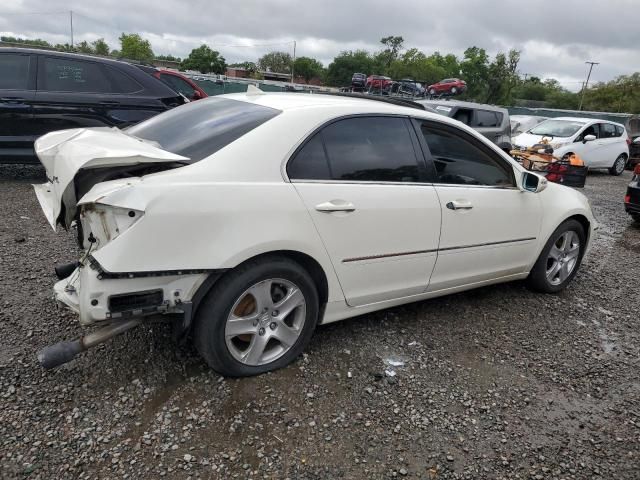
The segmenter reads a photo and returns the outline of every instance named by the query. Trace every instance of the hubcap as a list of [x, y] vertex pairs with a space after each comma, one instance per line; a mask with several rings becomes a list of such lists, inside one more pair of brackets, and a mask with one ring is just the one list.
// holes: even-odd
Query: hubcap
[[580, 241], [576, 231], [570, 230], [560, 235], [554, 243], [549, 253], [546, 265], [546, 277], [550, 284], [554, 285], [558, 285], [564, 282], [572, 273], [577, 263], [580, 251]]
[[297, 341], [302, 331], [306, 316], [306, 302], [301, 290], [292, 282], [282, 279], [268, 279], [255, 284], [242, 293], [231, 308], [225, 327], [225, 340], [228, 350], [235, 359], [244, 364], [254, 366], [263, 365], [274, 361], [286, 353]]

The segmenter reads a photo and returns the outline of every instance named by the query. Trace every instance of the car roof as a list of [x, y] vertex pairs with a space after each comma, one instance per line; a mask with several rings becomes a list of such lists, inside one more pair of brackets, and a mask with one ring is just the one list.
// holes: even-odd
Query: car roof
[[0, 53], [13, 53], [24, 54], [43, 55], [73, 59], [80, 59], [103, 63], [120, 65], [124, 64], [133, 65], [133, 63], [101, 56], [68, 52], [62, 52], [54, 50], [50, 50], [29, 48], [0, 47]]
[[495, 111], [498, 111], [502, 113], [509, 112], [504, 108], [493, 105], [476, 103], [457, 100], [432, 100], [422, 99], [420, 100], [414, 100], [417, 102], [425, 105], [432, 106], [448, 106], [455, 107], [453, 106]]
[[310, 109], [321, 107], [335, 107], [340, 110], [351, 109], [353, 113], [373, 113], [407, 115], [434, 119], [440, 121], [445, 117], [435, 113], [432, 109], [424, 110], [415, 106], [405, 106], [398, 102], [382, 101], [376, 97], [370, 99], [365, 96], [297, 93], [286, 93], [272, 92], [252, 93], [248, 92], [220, 95], [219, 97], [252, 103], [280, 110], [284, 112], [293, 110]]

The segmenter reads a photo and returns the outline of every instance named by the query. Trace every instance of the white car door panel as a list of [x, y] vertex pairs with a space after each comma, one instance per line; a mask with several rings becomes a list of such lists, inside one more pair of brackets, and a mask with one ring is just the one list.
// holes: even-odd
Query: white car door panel
[[523, 273], [531, 261], [541, 224], [542, 216], [539, 198], [534, 194], [523, 192], [517, 187], [513, 165], [478, 139], [463, 131], [434, 122], [422, 122], [417, 124], [424, 140], [423, 148], [427, 150], [435, 172], [435, 187], [442, 208], [442, 223], [438, 258], [427, 291], [434, 291], [461, 286], [514, 274]]
[[[396, 185], [317, 183], [295, 182], [295, 186], [310, 214], [331, 259], [349, 305], [356, 306], [418, 294], [425, 291], [436, 260], [440, 233], [441, 209], [434, 187], [427, 185]], [[347, 210], [331, 211], [326, 204], [340, 205], [351, 204]]]
[[[531, 260], [541, 225], [541, 206], [536, 195], [515, 189], [449, 186], [437, 185], [436, 189], [442, 205], [442, 231], [438, 259], [428, 290], [434, 291], [491, 279], [508, 275], [522, 273]], [[473, 208], [459, 209], [450, 209], [447, 204], [456, 202]]]
[[340, 119], [324, 127], [310, 138], [294, 155], [287, 165], [287, 172], [304, 203], [328, 252], [348, 304], [358, 306], [419, 294], [425, 291], [435, 264], [440, 233], [441, 207], [434, 186], [424, 183], [426, 167], [420, 155], [418, 141], [407, 117], [359, 116]]

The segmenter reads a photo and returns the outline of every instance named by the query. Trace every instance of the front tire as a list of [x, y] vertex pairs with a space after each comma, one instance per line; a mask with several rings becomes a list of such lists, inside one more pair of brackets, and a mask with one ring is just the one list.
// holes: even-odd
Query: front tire
[[455, 95], [457, 93], [457, 89], [456, 87], [452, 87], [450, 91], [452, 95]]
[[622, 174], [624, 171], [626, 167], [627, 159], [625, 154], [620, 154], [622, 155], [618, 156], [613, 165], [610, 169], [609, 167], [609, 173], [614, 176], [618, 176]]
[[586, 236], [583, 225], [575, 220], [567, 220], [558, 227], [551, 235], [529, 275], [527, 282], [528, 286], [534, 290], [545, 293], [556, 293], [566, 288], [578, 271], [586, 245]]
[[311, 277], [303, 267], [286, 257], [275, 255], [247, 262], [225, 275], [206, 296], [196, 314], [194, 333], [194, 345], [210, 367], [226, 376], [250, 376], [282, 368], [299, 356], [310, 340], [318, 319], [319, 300], [316, 287]]
[[434, 90], [433, 88], [429, 90], [429, 94], [432, 96], [436, 94], [435, 88]]

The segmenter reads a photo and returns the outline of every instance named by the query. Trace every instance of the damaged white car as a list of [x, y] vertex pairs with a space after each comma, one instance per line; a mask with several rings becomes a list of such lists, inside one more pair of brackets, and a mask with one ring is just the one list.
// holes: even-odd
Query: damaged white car
[[398, 305], [495, 283], [525, 278], [537, 291], [558, 292], [574, 278], [597, 225], [584, 195], [526, 171], [485, 138], [455, 120], [391, 102], [333, 96], [250, 92], [209, 98], [173, 109], [124, 131], [105, 128], [60, 131], [40, 137], [35, 148], [50, 180], [35, 191], [51, 226], [76, 227], [83, 254], [81, 260], [56, 268], [60, 281], [54, 286], [55, 298], [78, 313], [81, 325], [100, 327], [80, 339], [46, 347], [37, 354], [43, 366], [53, 367], [72, 359], [78, 352], [161, 315], [174, 322], [178, 337], [191, 338], [209, 366], [226, 375], [253, 375], [287, 365], [304, 349], [318, 325]]

